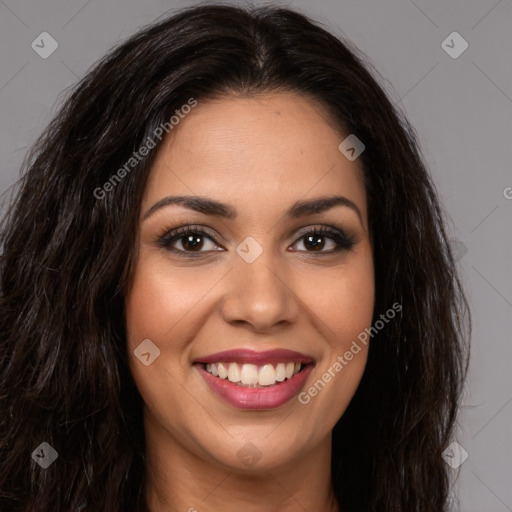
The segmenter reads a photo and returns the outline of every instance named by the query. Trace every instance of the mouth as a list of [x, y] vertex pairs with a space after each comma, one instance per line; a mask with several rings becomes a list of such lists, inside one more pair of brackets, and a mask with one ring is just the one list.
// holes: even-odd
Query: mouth
[[298, 394], [309, 374], [315, 366], [315, 360], [311, 357], [297, 352], [281, 349], [262, 352], [248, 350], [235, 350], [223, 352], [197, 359], [193, 364], [199, 371], [213, 392], [219, 397], [231, 405], [243, 409], [271, 409], [280, 406], [289, 401]]

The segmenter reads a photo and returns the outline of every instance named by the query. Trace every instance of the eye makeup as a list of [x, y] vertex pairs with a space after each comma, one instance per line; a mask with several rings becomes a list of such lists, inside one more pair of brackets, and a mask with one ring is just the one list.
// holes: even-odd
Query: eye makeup
[[[212, 232], [202, 226], [193, 224], [189, 224], [178, 227], [168, 228], [157, 238], [156, 245], [167, 250], [179, 256], [188, 257], [197, 257], [209, 253], [225, 250], [216, 248], [209, 250], [202, 250], [205, 244], [204, 240], [208, 240], [218, 247], [222, 247]], [[297, 245], [300, 241], [305, 246], [313, 247], [313, 250], [299, 250], [295, 249], [294, 252], [305, 252], [315, 256], [328, 255], [351, 250], [356, 243], [355, 237], [351, 235], [347, 235], [344, 231], [332, 226], [319, 225], [321, 226], [310, 226], [299, 231], [296, 236], [298, 237], [292, 246]], [[329, 240], [334, 243], [334, 247], [329, 250], [322, 250], [326, 244], [324, 240]], [[182, 248], [176, 248], [177, 241]]]

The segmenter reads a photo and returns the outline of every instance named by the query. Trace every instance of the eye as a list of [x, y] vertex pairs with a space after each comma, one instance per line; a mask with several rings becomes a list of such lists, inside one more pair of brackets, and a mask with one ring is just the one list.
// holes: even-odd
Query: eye
[[[353, 237], [348, 236], [343, 232], [336, 229], [322, 227], [318, 228], [315, 227], [302, 233], [299, 239], [294, 245], [301, 241], [307, 252], [314, 252], [324, 254], [334, 253], [342, 251], [347, 251], [353, 248], [355, 241]], [[331, 242], [326, 242], [326, 239]]]
[[[187, 256], [197, 256], [193, 253], [201, 253], [220, 249], [215, 249], [216, 245], [213, 236], [209, 234], [202, 228], [193, 226], [186, 226], [168, 231], [158, 239], [157, 244], [171, 251], [178, 253], [186, 253]], [[210, 248], [207, 241], [211, 242]]]
[[[202, 227], [189, 225], [174, 229], [168, 230], [157, 240], [158, 245], [170, 251], [180, 255], [193, 257], [202, 255], [200, 253], [225, 250], [216, 244], [214, 236], [206, 232]], [[344, 232], [337, 229], [323, 227], [319, 228], [309, 228], [301, 233], [299, 239], [294, 243], [292, 247], [302, 242], [305, 249], [294, 249], [299, 252], [303, 252], [323, 254], [330, 254], [350, 250], [356, 243], [353, 237], [347, 236]]]

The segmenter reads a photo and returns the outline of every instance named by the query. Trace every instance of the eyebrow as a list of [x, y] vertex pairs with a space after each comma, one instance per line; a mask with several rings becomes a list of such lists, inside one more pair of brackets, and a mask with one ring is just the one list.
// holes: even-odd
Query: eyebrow
[[[235, 219], [237, 215], [236, 209], [231, 206], [212, 199], [199, 196], [181, 196], [167, 196], [161, 199], [151, 206], [143, 216], [142, 220], [145, 220], [158, 210], [173, 205], [179, 205], [184, 207], [207, 215], [219, 217], [227, 219]], [[351, 209], [357, 214], [362, 225], [363, 225], [362, 213], [356, 204], [349, 199], [343, 196], [326, 196], [305, 200], [300, 200], [294, 203], [285, 214], [287, 218], [298, 218], [310, 215], [322, 213], [334, 207], [341, 206], [347, 207]]]

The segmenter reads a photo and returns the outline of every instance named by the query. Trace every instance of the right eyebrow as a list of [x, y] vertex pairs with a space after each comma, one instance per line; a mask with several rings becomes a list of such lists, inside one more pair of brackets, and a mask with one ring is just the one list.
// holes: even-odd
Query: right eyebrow
[[167, 196], [158, 201], [149, 208], [143, 216], [143, 221], [160, 209], [172, 205], [178, 205], [206, 214], [230, 219], [234, 219], [237, 214], [236, 210], [231, 206], [222, 203], [211, 199], [198, 196]]

